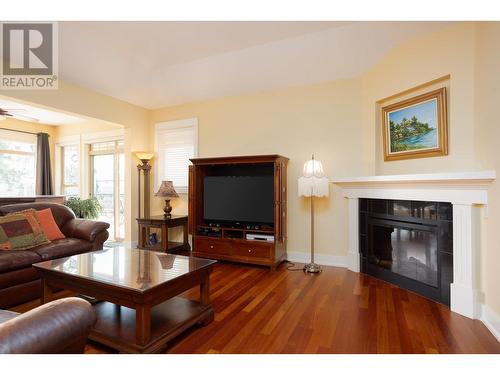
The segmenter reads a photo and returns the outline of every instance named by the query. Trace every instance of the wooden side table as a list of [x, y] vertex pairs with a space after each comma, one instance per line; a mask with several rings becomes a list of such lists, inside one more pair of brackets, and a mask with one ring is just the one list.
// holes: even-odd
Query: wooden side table
[[[190, 246], [188, 240], [188, 216], [172, 215], [171, 218], [166, 218], [162, 215], [158, 215], [142, 218], [137, 218], [139, 233], [139, 242], [138, 247], [142, 249], [147, 249], [159, 251], [171, 252], [190, 251]], [[183, 242], [177, 242], [169, 241], [168, 228], [183, 226]], [[158, 244], [150, 244], [150, 238], [151, 228], [156, 228], [161, 230], [161, 237]]]

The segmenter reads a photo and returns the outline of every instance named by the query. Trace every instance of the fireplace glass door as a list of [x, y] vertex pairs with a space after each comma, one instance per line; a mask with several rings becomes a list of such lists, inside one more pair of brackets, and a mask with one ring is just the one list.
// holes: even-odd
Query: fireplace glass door
[[434, 287], [438, 287], [438, 249], [436, 227], [416, 224], [393, 222], [389, 220], [383, 220], [373, 219], [370, 224], [371, 243], [369, 247], [368, 262], [372, 265], [392, 272], [399, 275], [425, 284]]
[[448, 202], [435, 202], [373, 199], [360, 199], [359, 212], [359, 239], [361, 271], [370, 275], [450, 306], [450, 286], [453, 279], [453, 218], [452, 204]]

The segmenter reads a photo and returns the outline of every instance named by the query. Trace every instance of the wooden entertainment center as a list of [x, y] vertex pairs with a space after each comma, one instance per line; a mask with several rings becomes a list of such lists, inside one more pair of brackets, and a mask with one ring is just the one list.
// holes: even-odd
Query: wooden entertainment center
[[[278, 155], [259, 155], [257, 156], [249, 156], [202, 158], [191, 159], [193, 164], [189, 170], [189, 231], [193, 238], [193, 256], [268, 266], [273, 270], [286, 258], [286, 250], [287, 176], [286, 171], [288, 158]], [[267, 169], [274, 177], [274, 226], [258, 225], [240, 225], [207, 223], [204, 217], [204, 185], [205, 177], [216, 174], [221, 167], [236, 170]], [[274, 241], [252, 240], [247, 240], [247, 234], [274, 236]]]

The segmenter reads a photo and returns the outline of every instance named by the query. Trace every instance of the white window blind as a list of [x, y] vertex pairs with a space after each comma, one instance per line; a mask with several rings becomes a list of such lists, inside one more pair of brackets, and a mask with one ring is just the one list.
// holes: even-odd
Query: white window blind
[[162, 181], [167, 180], [172, 181], [175, 188], [178, 193], [186, 193], [188, 185], [188, 168], [191, 163], [189, 159], [197, 156], [197, 119], [190, 119], [157, 124], [156, 128], [157, 150], [158, 155], [156, 181], [156, 188], [159, 188]]

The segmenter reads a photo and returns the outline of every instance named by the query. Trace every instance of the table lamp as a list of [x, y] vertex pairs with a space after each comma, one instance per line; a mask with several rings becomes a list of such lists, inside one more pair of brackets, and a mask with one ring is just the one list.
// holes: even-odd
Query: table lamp
[[302, 176], [298, 180], [298, 197], [310, 197], [311, 223], [311, 262], [303, 267], [304, 272], [313, 273], [321, 272], [321, 269], [319, 265], [315, 263], [314, 258], [314, 197], [328, 197], [329, 193], [329, 182], [328, 178], [324, 176], [323, 168], [321, 162], [314, 159], [314, 155], [312, 155], [312, 159], [308, 161], [304, 164]]
[[155, 196], [165, 198], [165, 206], [163, 210], [164, 210], [165, 214], [164, 213], [165, 218], [171, 218], [171, 214], [172, 208], [170, 204], [170, 199], [179, 197], [179, 196], [175, 190], [172, 181], [163, 181], [158, 191], [155, 195]]

